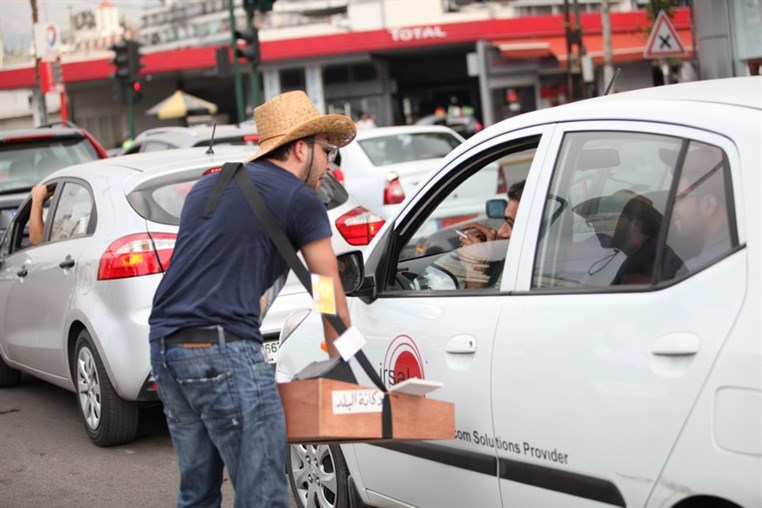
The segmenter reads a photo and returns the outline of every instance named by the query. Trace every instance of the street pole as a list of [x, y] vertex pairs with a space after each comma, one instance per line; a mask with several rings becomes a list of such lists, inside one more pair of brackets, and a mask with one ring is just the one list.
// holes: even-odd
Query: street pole
[[234, 69], [234, 79], [237, 113], [237, 123], [242, 123], [245, 119], [245, 112], [241, 73], [239, 59], [236, 53], [237, 42], [235, 35], [236, 27], [234, 11], [234, 5], [233, 0], [228, 0], [229, 12], [229, 22], [231, 33], [231, 41]]
[[[252, 101], [252, 118], [254, 109], [260, 104], [261, 96], [259, 78], [258, 63], [251, 63], [250, 68], [250, 85]], [[259, 28], [256, 24], [256, 18], [253, 10], [246, 9], [246, 13], [247, 27], [253, 27], [257, 32]]]
[[602, 26], [604, 49], [603, 83], [605, 87], [611, 83], [614, 76], [614, 71], [612, 63], [612, 39], [610, 17], [610, 7], [609, 0], [602, 0], [601, 5]]
[[126, 86], [127, 98], [128, 121], [129, 135], [129, 139], [134, 140], [135, 138], [135, 126], [134, 103], [134, 90], [131, 83]]
[[37, 122], [38, 125], [44, 125], [48, 123], [47, 108], [46, 110], [45, 96], [41, 90], [41, 79], [39, 70], [41, 59], [39, 55], [40, 48], [37, 47], [38, 16], [37, 5], [37, 0], [30, 0], [31, 5], [35, 38], [34, 37], [35, 59], [34, 69], [35, 75], [35, 85], [33, 92], [34, 112], [36, 112]]
[[571, 32], [570, 9], [569, 0], [564, 0], [564, 22], [566, 39], [567, 59], [567, 102], [573, 101], [575, 97], [574, 82], [572, 74], [572, 53]]

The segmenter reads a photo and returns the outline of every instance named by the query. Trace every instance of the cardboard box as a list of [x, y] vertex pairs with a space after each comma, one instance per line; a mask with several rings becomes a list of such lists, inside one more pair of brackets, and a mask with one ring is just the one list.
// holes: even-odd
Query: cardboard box
[[[288, 442], [293, 443], [358, 442], [382, 440], [381, 407], [383, 392], [373, 388], [321, 378], [279, 384], [278, 387], [285, 411]], [[434, 440], [454, 438], [454, 407], [452, 403], [406, 394], [390, 393], [392, 417], [393, 440]]]

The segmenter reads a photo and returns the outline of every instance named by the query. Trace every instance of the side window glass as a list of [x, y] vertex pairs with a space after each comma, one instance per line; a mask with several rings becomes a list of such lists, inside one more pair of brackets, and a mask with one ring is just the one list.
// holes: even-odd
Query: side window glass
[[81, 185], [71, 182], [66, 182], [63, 187], [52, 220], [50, 236], [50, 241], [55, 241], [88, 235], [88, 229], [93, 209], [93, 201], [88, 189]]
[[[404, 234], [404, 243], [399, 253], [394, 279], [390, 284], [396, 290], [453, 290], [494, 289], [499, 287], [510, 236], [523, 185], [536, 151], [539, 137], [495, 149], [491, 156], [479, 160], [476, 166], [467, 170], [468, 177], [462, 176], [442, 185], [442, 190], [424, 216], [416, 221], [412, 231]], [[509, 187], [509, 194], [515, 197], [510, 202], [506, 193]]]
[[667, 235], [667, 245], [684, 260], [687, 271], [694, 272], [724, 257], [738, 246], [738, 240], [730, 175], [727, 159], [718, 147], [692, 141], [688, 148], [678, 183], [670, 225]]
[[[680, 138], [628, 132], [580, 132], [565, 135], [546, 202], [533, 273], [532, 288], [591, 288], [650, 283], [653, 279], [660, 234], [675, 173], [675, 168], [683, 143]], [[684, 264], [671, 249], [664, 249], [662, 277], [671, 279]]]

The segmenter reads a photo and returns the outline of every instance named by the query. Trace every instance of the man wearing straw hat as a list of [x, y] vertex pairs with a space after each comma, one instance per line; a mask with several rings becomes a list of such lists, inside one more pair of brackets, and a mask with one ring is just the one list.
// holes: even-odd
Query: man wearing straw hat
[[[150, 319], [151, 363], [178, 460], [180, 484], [177, 506], [220, 506], [223, 470], [225, 466], [235, 489], [235, 506], [288, 506], [285, 473], [286, 437], [284, 415], [271, 367], [265, 361], [260, 330], [261, 298], [287, 272], [287, 265], [256, 216], [252, 212], [234, 180], [226, 186], [213, 213], [205, 218], [203, 211], [219, 174], [203, 177], [188, 194], [181, 215], [179, 231], [171, 263], [156, 292]], [[315, 193], [338, 149], [351, 141], [357, 132], [353, 121], [342, 115], [319, 115], [309, 98], [301, 91], [283, 93], [255, 109], [255, 117], [261, 147], [244, 168], [295, 248], [300, 250], [311, 272], [334, 280], [337, 314], [349, 325], [348, 311], [330, 238], [331, 230], [325, 208]], [[337, 355], [332, 343], [336, 333], [324, 322], [329, 354]]]

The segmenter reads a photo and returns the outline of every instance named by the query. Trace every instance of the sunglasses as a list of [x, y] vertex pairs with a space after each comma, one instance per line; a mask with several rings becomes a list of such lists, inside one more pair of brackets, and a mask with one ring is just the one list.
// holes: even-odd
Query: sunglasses
[[325, 141], [313, 139], [314, 142], [322, 147], [327, 157], [329, 163], [334, 162], [338, 153], [339, 147], [335, 145]]

